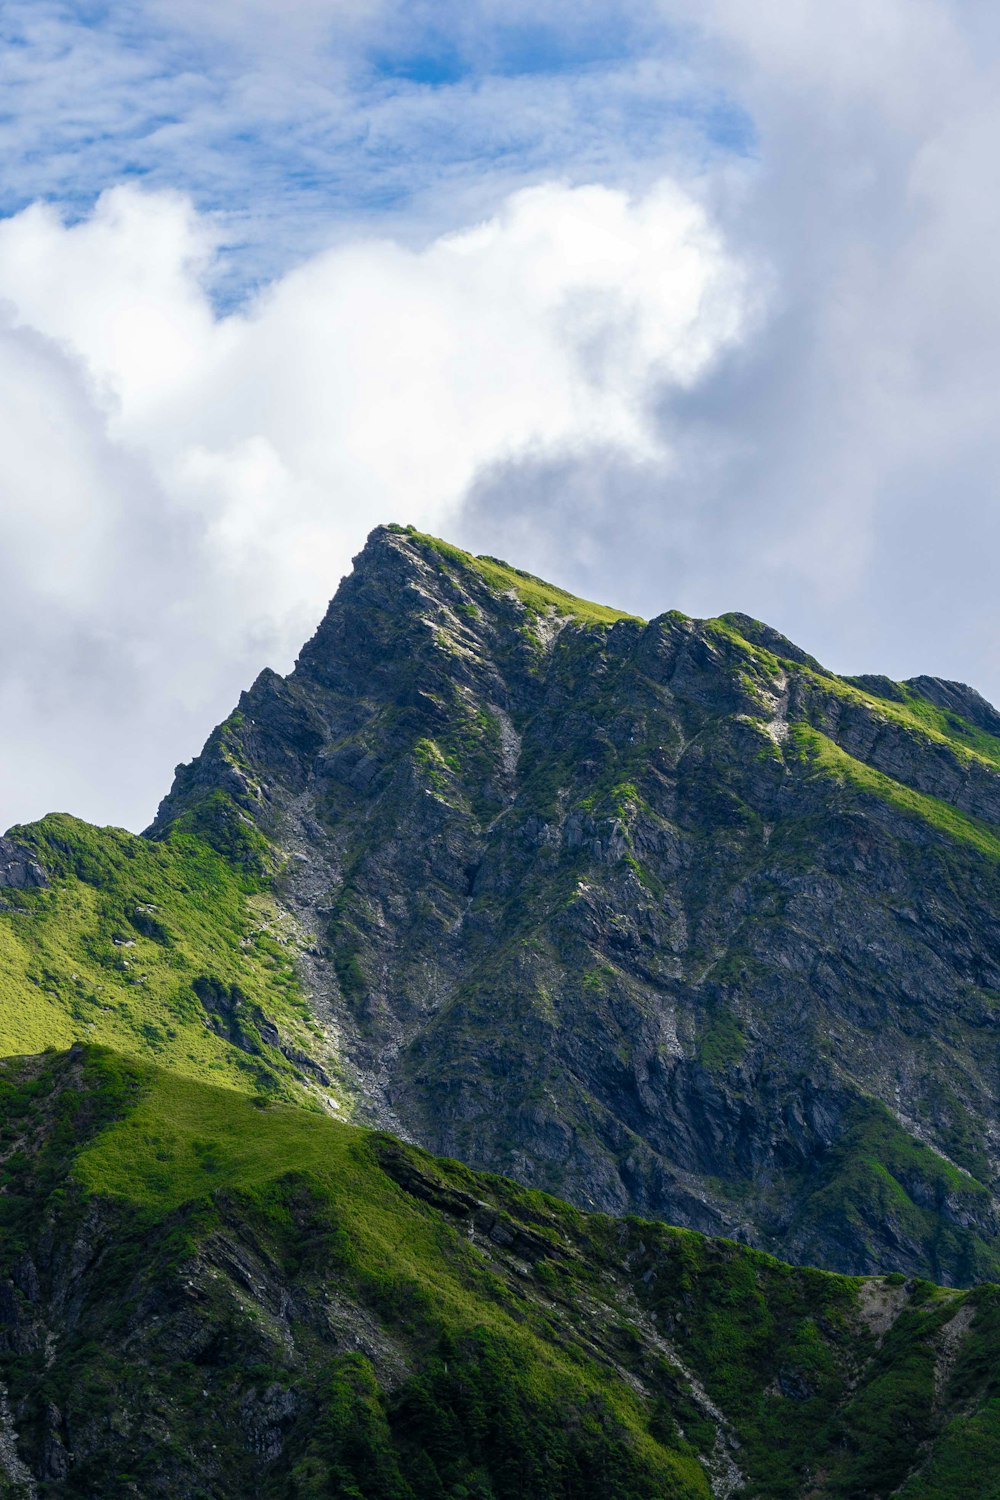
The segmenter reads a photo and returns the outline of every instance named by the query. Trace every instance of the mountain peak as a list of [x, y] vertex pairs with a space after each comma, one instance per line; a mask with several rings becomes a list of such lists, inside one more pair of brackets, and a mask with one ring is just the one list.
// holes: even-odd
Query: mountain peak
[[[356, 1112], [440, 1151], [606, 1210], [637, 1210], [848, 1270], [872, 1270], [906, 1268], [956, 1281], [1000, 1264], [989, 1245], [1000, 1213], [1000, 1142], [977, 1123], [996, 1115], [978, 1036], [1000, 981], [993, 936], [1000, 853], [1000, 739], [982, 726], [984, 708], [949, 685], [838, 678], [772, 628], [741, 614], [700, 622], [670, 613], [649, 624], [407, 527], [375, 529], [289, 677], [264, 673], [175, 784], [152, 831], [194, 830], [254, 870], [271, 850], [276, 896], [301, 940], [303, 981], [337, 1048]], [[910, 1196], [903, 1230], [883, 1194], [885, 1172]], [[833, 1209], [850, 1192], [861, 1204], [852, 1216]]]
[[393, 523], [375, 528], [369, 535], [363, 550], [354, 560], [354, 576], [380, 571], [387, 566], [389, 554], [408, 560], [414, 574], [424, 579], [436, 576], [452, 580], [459, 579], [476, 592], [517, 601], [528, 611], [535, 614], [551, 613], [588, 624], [612, 624], [622, 619], [637, 620], [636, 616], [606, 605], [583, 599], [503, 560], [489, 555], [474, 555], [453, 544], [408, 526]]
[[733, 627], [750, 643], [758, 645], [784, 659], [798, 662], [820, 672], [825, 672], [818, 661], [772, 627], [741, 612], [729, 612], [719, 618]]
[[[800, 1493], [816, 1480], [828, 1494], [898, 1494], [943, 1461], [941, 1494], [958, 1493], [973, 1412], [989, 1412], [996, 1289], [934, 1290], [1000, 1276], [1000, 1142], [993, 1047], [1000, 980], [1000, 740], [978, 695], [939, 679], [838, 678], [765, 624], [737, 614], [700, 622], [672, 612], [645, 624], [409, 529], [378, 528], [289, 676], [264, 670], [176, 781], [147, 840], [55, 815], [0, 840], [1, 1218], [13, 1247], [0, 1287], [8, 1472], [25, 1493], [361, 1493], [428, 1500], [473, 1488], [508, 1495]], [[789, 1269], [735, 1241], [845, 1273], [895, 1273], [868, 1282]], [[727, 1236], [707, 1240], [644, 1218]], [[388, 1127], [404, 1142], [345, 1124]]]

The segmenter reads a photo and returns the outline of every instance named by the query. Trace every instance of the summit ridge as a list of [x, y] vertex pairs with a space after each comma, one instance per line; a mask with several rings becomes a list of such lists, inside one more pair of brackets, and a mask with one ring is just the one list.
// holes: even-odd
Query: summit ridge
[[300, 973], [340, 1057], [351, 1112], [431, 1148], [609, 1212], [642, 1212], [843, 1271], [906, 1270], [961, 1284], [996, 1271], [999, 1153], [996, 1068], [982, 1042], [995, 1034], [1000, 993], [1000, 744], [992, 708], [963, 685], [837, 676], [770, 628], [738, 613], [700, 622], [671, 611], [650, 622], [580, 600], [494, 559], [478, 558], [406, 527], [377, 528], [288, 678], [266, 671], [175, 782], [150, 831], [154, 841], [183, 826], [226, 842], [233, 822], [276, 852], [276, 895], [305, 938]]

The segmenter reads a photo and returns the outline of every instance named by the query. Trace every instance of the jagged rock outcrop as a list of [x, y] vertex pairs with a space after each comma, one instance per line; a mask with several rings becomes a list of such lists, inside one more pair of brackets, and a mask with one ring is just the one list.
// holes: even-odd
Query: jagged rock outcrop
[[212, 835], [220, 798], [282, 853], [279, 896], [309, 939], [301, 976], [353, 1082], [358, 1113], [443, 1152], [605, 1210], [658, 1216], [843, 1271], [913, 1271], [955, 1284], [999, 1273], [1000, 719], [971, 689], [934, 680], [839, 679], [771, 629], [738, 614], [701, 622], [671, 612], [647, 624], [569, 597], [491, 559], [477, 559], [400, 527], [376, 530], [287, 679], [265, 671], [191, 766], [182, 767], [150, 834], [188, 825]]
[[48, 882], [46, 873], [42, 867], [33, 857], [30, 852], [9, 839], [0, 837], [0, 889], [24, 889], [44, 887]]
[[993, 736], [1000, 736], [1000, 712], [976, 691], [965, 684], [933, 677], [920, 676], [909, 680], [906, 685], [932, 703]]

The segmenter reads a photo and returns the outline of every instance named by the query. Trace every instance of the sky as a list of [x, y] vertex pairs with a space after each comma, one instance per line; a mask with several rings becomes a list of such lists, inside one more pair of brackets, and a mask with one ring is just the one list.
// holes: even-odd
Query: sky
[[0, 828], [56, 810], [141, 830], [173, 777], [264, 665], [287, 671], [373, 525], [408, 522], [648, 617], [676, 607], [699, 617], [739, 609], [766, 620], [837, 671], [957, 677], [1000, 701], [997, 560], [1000, 537], [1000, 11], [974, 0], [534, 0], [213, 0], [0, 0]]

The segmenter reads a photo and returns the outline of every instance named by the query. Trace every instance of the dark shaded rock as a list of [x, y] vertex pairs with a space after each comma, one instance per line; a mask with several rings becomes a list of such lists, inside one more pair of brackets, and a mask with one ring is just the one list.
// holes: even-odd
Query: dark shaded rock
[[0, 889], [26, 889], [46, 887], [49, 882], [46, 872], [30, 852], [7, 838], [0, 837]]
[[974, 689], [962, 683], [928, 676], [920, 676], [908, 680], [908, 686], [939, 707], [954, 714], [987, 733], [996, 736], [1000, 736], [1000, 712]]
[[378, 528], [287, 679], [265, 672], [160, 806], [157, 836], [225, 789], [285, 857], [275, 890], [310, 939], [300, 962], [316, 1014], [337, 1042], [360, 1115], [440, 1151], [610, 1212], [643, 1212], [856, 1273], [903, 1269], [952, 1283], [1000, 1274], [1000, 1064], [1000, 748], [975, 739], [998, 728], [995, 712], [967, 688], [921, 677], [906, 686], [957, 717], [931, 732], [888, 678], [839, 679], [775, 631], [740, 614], [702, 622], [669, 613], [649, 624], [606, 614], [411, 533]]

